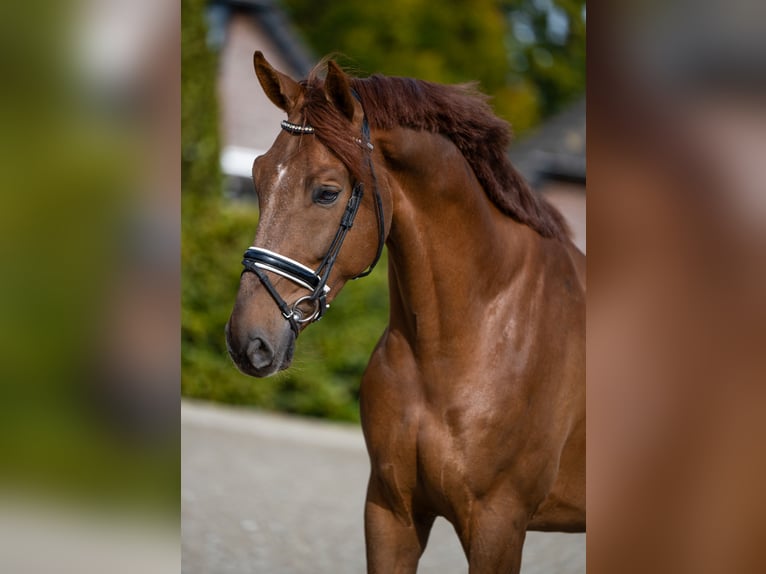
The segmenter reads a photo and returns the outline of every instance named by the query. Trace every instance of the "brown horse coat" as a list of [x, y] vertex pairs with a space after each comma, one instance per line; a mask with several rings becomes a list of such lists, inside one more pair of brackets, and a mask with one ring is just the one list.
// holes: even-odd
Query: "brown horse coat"
[[[324, 82], [313, 75], [300, 84], [275, 70], [256, 52], [255, 70], [268, 97], [288, 114], [289, 122], [316, 128], [311, 135], [280, 134], [272, 148], [255, 162], [253, 174], [262, 212], [255, 245], [282, 253], [315, 269], [331, 241], [353, 181], [363, 181], [368, 191], [330, 279], [331, 296], [373, 260], [378, 236], [371, 191], [375, 185], [384, 203], [386, 244], [389, 251], [390, 319], [363, 376], [360, 398], [362, 423], [371, 463], [365, 515], [368, 572], [414, 572], [436, 515], [445, 516], [454, 526], [468, 558], [471, 573], [518, 572], [526, 529], [582, 531], [585, 525], [585, 258], [569, 240], [561, 215], [529, 190], [507, 159], [508, 128], [471, 88], [376, 76], [362, 80], [349, 78], [331, 61]], [[226, 336], [233, 360], [245, 372], [262, 377], [290, 365], [295, 336], [254, 275], [244, 273]], [[295, 300], [306, 292], [276, 276], [273, 283], [286, 301]], [[370, 125], [374, 152], [367, 151], [358, 143], [365, 115]], [[340, 200], [331, 205], [316, 203], [317, 189], [336, 189]], [[371, 153], [376, 177], [366, 168], [365, 153]]]

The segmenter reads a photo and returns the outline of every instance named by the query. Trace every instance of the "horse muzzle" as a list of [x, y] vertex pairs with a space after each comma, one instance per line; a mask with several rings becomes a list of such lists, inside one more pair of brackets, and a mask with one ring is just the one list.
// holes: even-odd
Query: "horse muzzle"
[[226, 325], [225, 329], [227, 349], [231, 358], [239, 370], [244, 374], [260, 378], [270, 376], [289, 367], [293, 358], [296, 337], [293, 330], [285, 323], [282, 331], [275, 334], [267, 334], [263, 329], [255, 328], [242, 332], [234, 332], [237, 330], [231, 328], [231, 319]]

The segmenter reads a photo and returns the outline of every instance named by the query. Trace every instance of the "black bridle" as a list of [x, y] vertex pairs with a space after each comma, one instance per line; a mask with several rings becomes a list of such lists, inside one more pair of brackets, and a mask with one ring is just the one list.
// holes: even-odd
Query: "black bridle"
[[[251, 272], [255, 274], [275, 302], [297, 337], [301, 324], [319, 321], [329, 306], [326, 301], [330, 289], [327, 282], [347, 234], [353, 224], [363, 197], [364, 187], [362, 182], [357, 181], [354, 185], [337, 231], [324, 258], [316, 270], [310, 268], [286, 256], [259, 247], [251, 246], [245, 253], [242, 263], [245, 268], [242, 273]], [[373, 182], [375, 205], [379, 233], [377, 253], [369, 268], [352, 279], [357, 279], [370, 274], [380, 258], [385, 240], [383, 208], [371, 157], [373, 146], [370, 140], [370, 129], [365, 115], [362, 127], [362, 139], [357, 139], [358, 143], [364, 147], [367, 154], [367, 161]], [[266, 272], [275, 273], [311, 292], [289, 305], [275, 289]], [[292, 134], [314, 134], [314, 128], [307, 125], [297, 125], [284, 120], [281, 124], [282, 129]], [[307, 314], [299, 307], [305, 304], [313, 305], [313, 309]]]

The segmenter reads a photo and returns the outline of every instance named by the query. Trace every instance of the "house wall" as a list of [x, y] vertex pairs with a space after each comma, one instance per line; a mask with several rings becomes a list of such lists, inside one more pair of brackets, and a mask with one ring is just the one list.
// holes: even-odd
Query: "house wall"
[[548, 181], [539, 186], [539, 192], [564, 215], [572, 234], [573, 241], [582, 252], [586, 253], [586, 198], [585, 187], [579, 184], [556, 181]]
[[299, 77], [282, 56], [258, 21], [249, 14], [234, 12], [229, 20], [226, 38], [219, 57], [218, 87], [220, 108], [223, 151], [222, 156], [222, 166], [225, 173], [248, 178], [253, 158], [269, 149], [280, 130], [280, 121], [286, 118], [285, 113], [269, 101], [258, 83], [253, 66], [253, 52], [260, 49], [274, 67], [294, 77]]

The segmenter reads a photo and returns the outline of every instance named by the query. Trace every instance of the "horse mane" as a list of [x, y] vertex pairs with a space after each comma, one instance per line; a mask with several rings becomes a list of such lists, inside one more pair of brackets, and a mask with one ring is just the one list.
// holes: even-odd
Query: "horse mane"
[[[351, 86], [359, 96], [370, 126], [374, 129], [390, 129], [397, 126], [441, 134], [450, 139], [465, 157], [489, 199], [505, 214], [537, 231], [541, 236], [563, 240], [570, 235], [562, 215], [541, 196], [533, 192], [520, 174], [512, 165], [507, 155], [511, 132], [509, 124], [495, 115], [488, 103], [489, 98], [476, 90], [475, 84], [445, 85], [410, 78], [390, 77], [377, 74], [366, 78], [349, 78]], [[356, 178], [366, 180], [362, 148], [348, 135], [352, 127], [350, 122], [328, 102], [323, 89], [323, 82], [317, 75], [324, 66], [320, 63], [302, 84], [305, 90], [303, 114], [306, 122], [315, 128], [317, 137], [340, 158]]]

